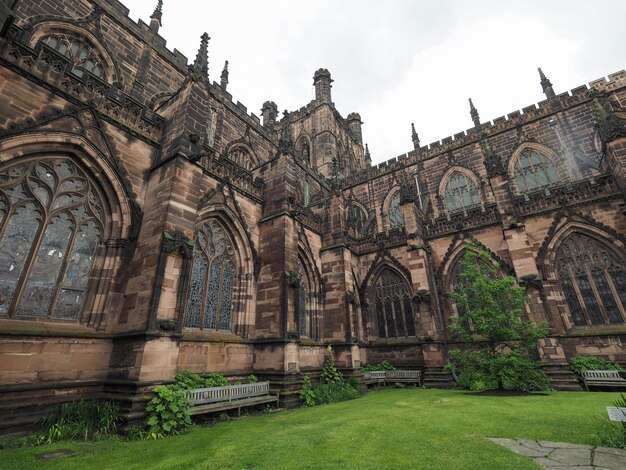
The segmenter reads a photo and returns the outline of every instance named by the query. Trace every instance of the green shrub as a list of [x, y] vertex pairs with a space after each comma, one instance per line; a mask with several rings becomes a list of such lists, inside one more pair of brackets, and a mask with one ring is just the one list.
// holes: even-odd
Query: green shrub
[[254, 374], [250, 374], [248, 377], [248, 383], [258, 383], [258, 379]]
[[198, 388], [208, 388], [220, 386], [227, 386], [229, 383], [222, 373], [212, 372], [214, 373], [208, 373], [202, 376], [185, 369], [175, 375], [176, 385], [182, 389], [186, 390], [190, 390]]
[[315, 394], [311, 381], [311, 380], [308, 374], [305, 374], [303, 378], [303, 383], [302, 388], [299, 393], [299, 397], [300, 397], [305, 407], [310, 407], [316, 405]]
[[326, 361], [320, 377], [321, 382], [326, 384], [335, 383], [340, 383], [344, 381], [343, 375], [337, 368], [334, 363], [332, 347], [329, 345], [327, 349], [329, 356]]
[[583, 371], [594, 370], [620, 370], [623, 368], [618, 364], [609, 362], [603, 358], [595, 356], [578, 355], [571, 358], [571, 368], [577, 375], [581, 376]]
[[[626, 426], [619, 422], [610, 421], [604, 413], [596, 423], [596, 431], [595, 435], [597, 445], [607, 447], [612, 447], [626, 449]], [[612, 403], [614, 407], [626, 408], [626, 395], [620, 393], [620, 397]]]
[[63, 404], [58, 413], [48, 416], [42, 423], [42, 431], [35, 436], [35, 444], [48, 444], [56, 441], [72, 439], [77, 440], [92, 440], [115, 436], [117, 432], [118, 414], [116, 406], [111, 401], [97, 400], [82, 400]]
[[386, 360], [385, 360], [378, 364], [367, 364], [361, 367], [361, 371], [365, 372], [378, 371], [392, 371], [397, 370], [395, 367]]
[[326, 383], [320, 383], [314, 388], [315, 402], [318, 405], [331, 403], [353, 399], [359, 396], [358, 390], [349, 385], [345, 382]]
[[479, 391], [496, 389], [520, 391], [526, 391], [547, 390], [550, 381], [542, 369], [541, 363], [526, 357], [520, 350], [515, 350], [493, 356], [487, 351], [479, 351], [473, 350], [461, 351], [457, 349], [450, 352], [450, 362], [446, 368], [457, 373], [460, 385], [474, 391]]
[[148, 433], [147, 437], [156, 439], [170, 435], [176, 435], [192, 424], [188, 407], [188, 402], [184, 395], [183, 388], [176, 384], [172, 385], [161, 385], [154, 388], [155, 397], [151, 399], [146, 408], [148, 415], [146, 422], [148, 429]]

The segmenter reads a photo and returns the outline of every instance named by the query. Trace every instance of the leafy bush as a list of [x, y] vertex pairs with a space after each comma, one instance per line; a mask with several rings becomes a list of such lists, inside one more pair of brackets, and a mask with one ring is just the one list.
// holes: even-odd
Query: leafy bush
[[334, 364], [332, 353], [332, 347], [328, 345], [328, 349], [329, 356], [326, 361], [320, 377], [320, 383], [315, 386], [312, 385], [310, 377], [306, 374], [303, 378], [303, 384], [299, 394], [305, 407], [330, 403], [352, 399], [360, 396], [358, 391], [359, 385], [358, 379], [352, 377], [346, 381], [341, 373]]
[[392, 371], [397, 370], [395, 367], [386, 360], [385, 360], [378, 364], [367, 364], [361, 367], [361, 371], [365, 372], [378, 371]]
[[220, 386], [226, 386], [230, 384], [225, 378], [223, 374], [215, 372], [206, 374], [202, 376], [185, 369], [175, 375], [176, 385], [183, 390], [191, 390], [197, 388], [208, 388]]
[[35, 435], [35, 444], [47, 444], [57, 441], [70, 439], [81, 440], [99, 439], [117, 435], [118, 413], [116, 406], [111, 401], [97, 400], [81, 400], [63, 404], [58, 413], [48, 416], [42, 423], [42, 432]]
[[173, 385], [162, 385], [155, 387], [154, 391], [155, 395], [146, 406], [146, 410], [148, 415], [146, 422], [148, 429], [148, 437], [157, 439], [165, 436], [178, 434], [192, 424], [188, 406], [188, 402], [184, 395], [183, 388], [177, 384]]
[[520, 350], [514, 350], [494, 356], [488, 352], [472, 350], [466, 351], [452, 350], [450, 354], [451, 363], [445, 367], [458, 373], [460, 385], [474, 391], [479, 391], [495, 389], [521, 391], [547, 390], [549, 383], [549, 379], [543, 371], [540, 363], [527, 357]]
[[595, 356], [581, 355], [576, 355], [571, 360], [571, 368], [577, 375], [581, 376], [583, 371], [594, 370], [621, 370], [622, 368], [619, 364], [608, 362], [603, 358]]
[[320, 377], [322, 383], [328, 384], [333, 383], [340, 383], [344, 381], [343, 375], [337, 368], [334, 363], [332, 347], [329, 345], [327, 349], [329, 355], [326, 361]]
[[315, 405], [315, 393], [312, 385], [311, 380], [308, 374], [305, 374], [303, 378], [303, 384], [301, 389], [299, 393], [299, 397], [300, 397], [305, 407], [310, 407]]
[[248, 383], [258, 383], [258, 379], [254, 374], [250, 374], [248, 377]]

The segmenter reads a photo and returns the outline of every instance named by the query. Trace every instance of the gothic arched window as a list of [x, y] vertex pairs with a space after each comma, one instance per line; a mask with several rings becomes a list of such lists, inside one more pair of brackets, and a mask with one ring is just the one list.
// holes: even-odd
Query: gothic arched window
[[311, 290], [309, 281], [301, 261], [298, 264], [298, 271], [300, 275], [300, 282], [297, 291], [297, 303], [296, 307], [298, 315], [298, 331], [300, 336], [311, 337], [311, 313], [310, 302]]
[[366, 235], [368, 231], [367, 222], [368, 224], [368, 218], [366, 212], [362, 208], [355, 204], [351, 204], [348, 209], [347, 223], [347, 227], [351, 232], [352, 235], [356, 237], [361, 237]]
[[230, 151], [229, 155], [229, 159], [238, 165], [244, 168], [249, 171], [253, 168], [253, 163], [248, 152], [244, 149], [240, 147], [237, 147]]
[[558, 249], [556, 256], [556, 265], [558, 276], [562, 290], [567, 302], [574, 324], [578, 326], [612, 323], [623, 323], [626, 316], [626, 272], [623, 264], [607, 247], [590, 237], [579, 233], [574, 233], [567, 238]]
[[399, 192], [396, 192], [390, 201], [388, 213], [388, 217], [390, 228], [395, 228], [404, 226], [404, 221], [402, 211], [400, 205], [400, 196]]
[[0, 316], [10, 316], [16, 318], [45, 318], [65, 320], [79, 320], [97, 247], [104, 234], [106, 217], [101, 197], [92, 180], [69, 157], [52, 157], [22, 160], [12, 164], [0, 171]]
[[75, 37], [68, 36], [64, 34], [57, 33], [46, 37], [42, 41], [50, 47], [72, 60], [73, 64], [72, 74], [82, 78], [85, 70], [100, 78], [103, 78], [104, 72], [104, 66], [98, 56], [90, 46], [84, 41]]
[[189, 296], [185, 323], [185, 327], [215, 330], [230, 330], [233, 305], [233, 295], [237, 273], [234, 244], [226, 231], [216, 219], [209, 219], [197, 229], [195, 243]]
[[449, 213], [460, 211], [465, 211], [480, 204], [479, 192], [473, 180], [461, 172], [455, 171], [450, 177], [446, 185], [445, 192], [445, 197], [447, 209]]
[[407, 285], [399, 275], [390, 269], [386, 268], [379, 276], [373, 286], [373, 301], [379, 338], [411, 337], [415, 335], [415, 328], [411, 296]]
[[520, 192], [525, 193], [546, 187], [558, 183], [559, 179], [556, 169], [552, 160], [549, 158], [533, 149], [526, 149], [518, 158], [515, 162], [514, 169], [514, 176], [516, 184]]

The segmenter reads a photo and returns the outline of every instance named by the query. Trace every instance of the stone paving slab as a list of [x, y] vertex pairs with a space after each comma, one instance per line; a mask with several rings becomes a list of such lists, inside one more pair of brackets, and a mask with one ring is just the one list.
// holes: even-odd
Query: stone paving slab
[[489, 438], [492, 442], [504, 446], [521, 455], [531, 458], [541, 467], [548, 470], [626, 470], [626, 450], [577, 444], [521, 439]]

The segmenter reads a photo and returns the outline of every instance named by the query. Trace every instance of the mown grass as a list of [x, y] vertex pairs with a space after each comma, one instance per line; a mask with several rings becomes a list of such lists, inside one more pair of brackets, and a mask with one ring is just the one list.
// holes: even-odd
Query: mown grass
[[[517, 397], [496, 397], [471, 395], [466, 392], [407, 388], [376, 391], [356, 400], [318, 407], [285, 411], [216, 424], [209, 427], [194, 427], [189, 433], [159, 441], [141, 441], [63, 442], [51, 445], [0, 452], [0, 468], [11, 469], [41, 468], [46, 469], [171, 469], [380, 469], [403, 468], [438, 469], [537, 469], [533, 462], [488, 441], [484, 437], [526, 438], [588, 444], [595, 444], [596, 423], [615, 398], [615, 394], [605, 393], [566, 392]], [[35, 460], [36, 454], [71, 448], [78, 455], [41, 462]]]

